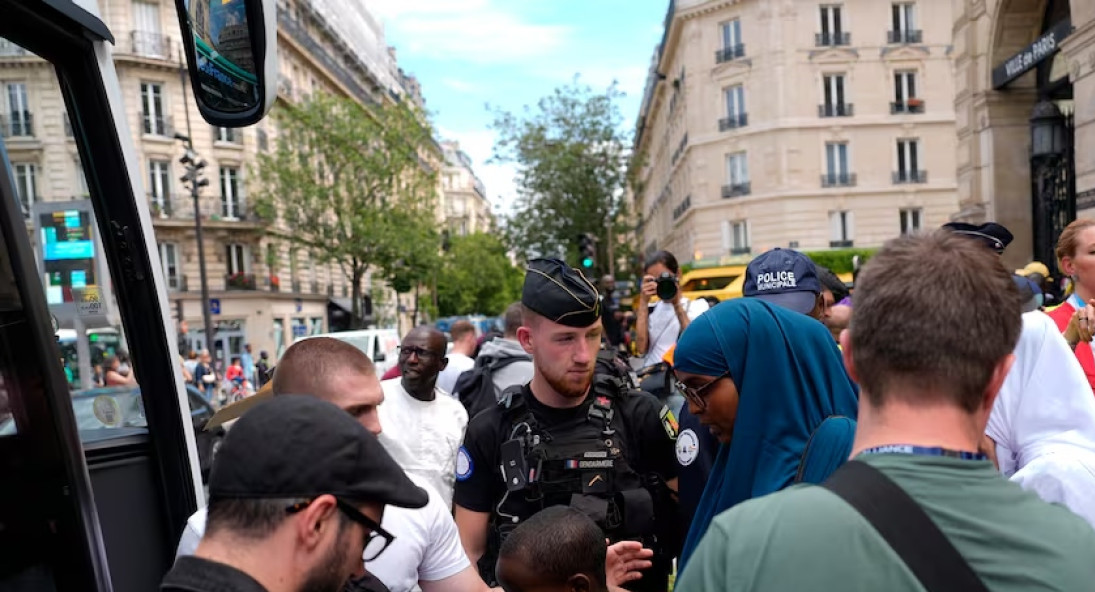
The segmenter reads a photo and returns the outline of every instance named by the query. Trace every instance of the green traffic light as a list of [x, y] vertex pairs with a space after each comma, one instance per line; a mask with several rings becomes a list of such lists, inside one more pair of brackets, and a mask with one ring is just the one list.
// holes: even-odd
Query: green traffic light
[[587, 257], [582, 260], [582, 266], [586, 268], [592, 268], [594, 263], [592, 258], [588, 257]]

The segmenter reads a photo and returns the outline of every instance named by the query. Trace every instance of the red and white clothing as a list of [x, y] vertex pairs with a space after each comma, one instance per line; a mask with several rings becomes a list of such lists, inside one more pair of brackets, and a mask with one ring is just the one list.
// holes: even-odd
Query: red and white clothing
[[[1085, 305], [1077, 295], [1073, 294], [1061, 305], [1047, 313], [1055, 322], [1059, 330], [1063, 333], [1066, 329], [1073, 314]], [[1089, 342], [1079, 342], [1075, 349], [1075, 354], [1090, 384], [1095, 391], [1095, 355]]]

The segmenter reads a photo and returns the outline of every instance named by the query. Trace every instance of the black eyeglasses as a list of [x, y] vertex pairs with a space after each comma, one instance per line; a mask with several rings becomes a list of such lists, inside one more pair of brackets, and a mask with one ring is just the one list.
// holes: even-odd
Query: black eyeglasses
[[[364, 562], [369, 562], [374, 560], [386, 550], [394, 540], [394, 536], [383, 528], [378, 523], [362, 513], [352, 505], [336, 497], [336, 505], [350, 520], [363, 526], [366, 530], [366, 534], [362, 557]], [[308, 507], [315, 499], [304, 502], [300, 502], [286, 508], [286, 512], [290, 514], [296, 513]]]
[[398, 349], [399, 357], [406, 359], [409, 359], [412, 354], [415, 354], [419, 359], [426, 360], [434, 360], [441, 356], [437, 353], [428, 349], [416, 346], [400, 346]]
[[729, 369], [716, 378], [697, 388], [690, 387], [686, 385], [674, 376], [674, 382], [675, 386], [684, 396], [689, 402], [693, 404], [701, 410], [705, 410], [707, 406], [706, 400], [703, 393], [708, 390], [712, 385], [721, 380], [730, 376]]

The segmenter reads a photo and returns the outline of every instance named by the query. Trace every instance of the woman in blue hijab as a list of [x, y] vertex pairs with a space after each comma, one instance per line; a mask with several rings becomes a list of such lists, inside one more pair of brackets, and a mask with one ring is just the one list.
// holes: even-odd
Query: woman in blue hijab
[[678, 387], [687, 398], [690, 412], [719, 439], [721, 447], [689, 531], [680, 560], [681, 569], [716, 515], [743, 501], [775, 492], [797, 481], [820, 482], [846, 460], [851, 450], [857, 406], [857, 390], [848, 376], [830, 332], [820, 322], [805, 315], [750, 298], [739, 298], [721, 303], [692, 322], [680, 338], [674, 358]]

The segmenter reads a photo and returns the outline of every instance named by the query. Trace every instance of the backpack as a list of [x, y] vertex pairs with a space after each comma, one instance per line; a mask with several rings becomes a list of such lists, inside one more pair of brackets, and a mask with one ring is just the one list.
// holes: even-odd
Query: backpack
[[476, 361], [475, 367], [460, 374], [453, 389], [468, 413], [468, 417], [472, 418], [482, 410], [488, 409], [497, 404], [498, 398], [493, 379], [493, 372], [519, 361], [531, 361], [531, 356], [511, 356], [496, 358], [479, 356]]

